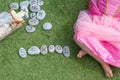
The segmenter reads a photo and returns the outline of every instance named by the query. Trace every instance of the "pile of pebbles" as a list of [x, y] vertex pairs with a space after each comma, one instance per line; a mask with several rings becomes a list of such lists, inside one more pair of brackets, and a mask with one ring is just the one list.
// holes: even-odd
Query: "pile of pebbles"
[[[25, 1], [21, 1], [19, 5], [17, 2], [10, 3], [9, 7], [11, 7], [9, 8], [15, 10], [19, 9], [19, 6], [21, 11], [22, 9], [25, 13], [24, 17], [22, 18], [26, 19], [30, 19], [28, 21], [28, 25], [26, 25], [26, 28], [25, 28], [28, 33], [30, 33], [35, 32], [36, 28], [35, 26], [37, 26], [41, 20], [42, 20], [46, 17], [46, 13], [45, 10], [41, 9], [41, 7], [44, 3], [44, 1], [42, 0], [28, 0], [30, 1], [26, 0]], [[43, 30], [48, 30], [52, 29], [52, 24], [49, 22], [45, 22], [43, 25]]]
[[55, 45], [57, 46], [51, 45], [50, 45], [47, 47], [46, 45], [42, 45], [40, 48], [36, 46], [34, 46], [30, 47], [26, 52], [25, 48], [21, 47], [19, 50], [19, 56], [22, 58], [26, 58], [27, 56], [27, 54], [32, 55], [42, 54], [45, 55], [49, 53], [53, 53], [56, 52], [60, 54], [62, 54], [66, 57], [69, 57], [70, 55], [70, 48], [68, 46], [64, 46], [63, 49], [61, 45]]

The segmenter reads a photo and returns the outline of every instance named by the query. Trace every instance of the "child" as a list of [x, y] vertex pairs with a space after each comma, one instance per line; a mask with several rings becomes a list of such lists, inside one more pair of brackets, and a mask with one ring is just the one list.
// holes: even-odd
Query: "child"
[[4, 39], [4, 38], [15, 30], [21, 26], [23, 22], [24, 22], [23, 17], [25, 13], [24, 11], [19, 11], [21, 12], [17, 13], [13, 10], [8, 11], [10, 12], [4, 12], [0, 13], [0, 40]]
[[101, 65], [105, 73], [106, 77], [110, 77], [109, 78], [113, 77], [113, 74], [111, 69], [109, 65], [115, 66], [116, 67], [120, 67], [120, 0], [90, 0], [89, 5], [89, 9], [84, 11], [81, 11], [78, 17], [76, 24], [74, 26], [74, 33], [75, 31], [74, 38], [75, 42], [83, 49], [81, 50], [80, 50], [77, 56], [78, 57], [80, 58], [87, 54], [87, 53], [98, 61]]

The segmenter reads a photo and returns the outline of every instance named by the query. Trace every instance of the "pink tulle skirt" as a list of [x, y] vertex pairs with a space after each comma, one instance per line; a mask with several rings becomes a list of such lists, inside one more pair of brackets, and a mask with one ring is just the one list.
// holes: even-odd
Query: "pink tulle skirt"
[[88, 49], [92, 51], [92, 53], [96, 55], [97, 57], [102, 59], [105, 62], [111, 65], [118, 67], [120, 67], [120, 23], [119, 18], [115, 18], [111, 16], [104, 16], [106, 15], [100, 16], [94, 15], [90, 15], [88, 11], [81, 11], [78, 17], [76, 24], [74, 26], [74, 30], [75, 34], [74, 35], [74, 39], [85, 45]]

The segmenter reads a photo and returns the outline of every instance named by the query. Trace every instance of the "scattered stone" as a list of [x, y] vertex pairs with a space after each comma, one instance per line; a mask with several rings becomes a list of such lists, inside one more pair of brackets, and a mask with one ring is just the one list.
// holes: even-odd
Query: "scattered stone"
[[30, 0], [30, 5], [37, 5], [37, 0]]
[[11, 2], [9, 6], [11, 8], [9, 9], [17, 10], [19, 7], [18, 3], [16, 2], [12, 3]]
[[63, 54], [65, 57], [69, 57], [70, 55], [70, 50], [68, 46], [64, 46], [63, 49]]
[[25, 0], [27, 1], [24, 1], [20, 2], [20, 7], [24, 7], [22, 6], [28, 7], [29, 5], [29, 1]]
[[30, 25], [27, 25], [26, 27], [26, 31], [30, 33], [34, 32], [36, 29], [36, 28]]
[[45, 55], [46, 54], [48, 53], [48, 50], [46, 45], [42, 45], [40, 49], [41, 49], [41, 54]]
[[37, 19], [33, 18], [31, 19], [30, 19], [28, 23], [30, 24], [28, 25], [35, 26], [39, 24], [39, 21]]
[[58, 53], [62, 53], [63, 51], [61, 46], [60, 45], [56, 45], [55, 47], [55, 51]]
[[55, 46], [53, 45], [49, 45], [48, 50], [51, 54], [52, 53], [55, 51]]
[[36, 18], [37, 14], [36, 16], [36, 13], [31, 13], [30, 16], [32, 18]]
[[27, 7], [26, 6], [22, 6], [21, 9], [22, 10], [26, 13], [25, 14], [23, 18], [25, 19], [29, 18], [29, 11]]
[[40, 10], [40, 6], [38, 5], [30, 5], [30, 11], [34, 12], [38, 12]]
[[41, 6], [45, 3], [44, 2], [43, 0], [38, 0], [38, 5]]
[[39, 10], [37, 13], [37, 19], [39, 20], [43, 20], [45, 18], [46, 14], [47, 13], [43, 10]]
[[27, 57], [27, 54], [25, 49], [24, 48], [20, 48], [19, 51], [19, 55], [22, 59], [23, 58]]
[[43, 25], [43, 30], [48, 30], [52, 29], [52, 24], [48, 22], [45, 22]]
[[26, 13], [29, 13], [29, 11], [27, 7], [26, 6], [22, 6], [21, 9], [22, 10]]
[[28, 50], [28, 54], [33, 55], [40, 54], [40, 50], [37, 46], [33, 46]]

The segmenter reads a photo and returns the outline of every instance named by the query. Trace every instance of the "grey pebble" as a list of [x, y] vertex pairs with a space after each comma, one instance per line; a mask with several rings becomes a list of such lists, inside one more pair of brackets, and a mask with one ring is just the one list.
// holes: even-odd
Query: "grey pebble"
[[26, 51], [22, 46], [19, 50], [19, 56], [23, 58], [27, 57], [27, 52]]
[[52, 29], [52, 24], [49, 22], [45, 22], [43, 25], [43, 30], [48, 30]]
[[37, 14], [36, 16], [36, 13], [30, 13], [30, 18], [36, 18]]
[[28, 25], [35, 26], [39, 24], [39, 21], [37, 19], [33, 18], [31, 19], [30, 19], [28, 23], [30, 24]]
[[63, 49], [63, 54], [65, 57], [69, 57], [70, 55], [70, 48], [68, 46], [64, 46]]
[[30, 5], [37, 5], [37, 2], [39, 1], [35, 0], [30, 0]]
[[55, 51], [55, 46], [53, 45], [49, 45], [48, 50], [51, 54], [52, 53]]
[[62, 53], [63, 51], [62, 47], [60, 45], [56, 45], [55, 47], [55, 51], [58, 53]]
[[36, 29], [36, 28], [30, 25], [27, 25], [26, 27], [26, 31], [30, 33], [34, 32]]
[[37, 46], [32, 46], [32, 47], [28, 49], [28, 54], [33, 55], [40, 54], [41, 51], [40, 50]]
[[21, 1], [20, 3], [20, 7], [24, 6], [27, 7], [29, 6], [29, 1], [27, 0], [25, 1]]
[[43, 10], [39, 10], [37, 13], [37, 19], [39, 20], [43, 20], [45, 18], [46, 14], [47, 13]]
[[44, 2], [43, 0], [38, 0], [38, 5], [41, 6], [45, 3]]
[[38, 5], [30, 5], [30, 11], [34, 12], [38, 12], [40, 10], [40, 6]]
[[44, 55], [48, 53], [48, 50], [46, 45], [42, 45], [40, 49], [41, 50], [41, 54], [43, 54]]
[[9, 9], [17, 10], [19, 7], [18, 3], [16, 2], [12, 3], [11, 2], [9, 6], [11, 8]]
[[23, 18], [25, 19], [29, 18], [29, 11], [27, 7], [26, 6], [22, 6], [21, 9], [21, 10], [25, 12], [25, 14]]

